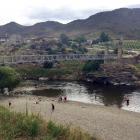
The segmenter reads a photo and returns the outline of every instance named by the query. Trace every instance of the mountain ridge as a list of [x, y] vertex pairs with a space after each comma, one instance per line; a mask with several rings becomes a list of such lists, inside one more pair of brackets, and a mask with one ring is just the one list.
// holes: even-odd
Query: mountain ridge
[[119, 9], [114, 9], [116, 10], [102, 12], [92, 15], [85, 19], [81, 19], [75, 20], [66, 24], [63, 24], [59, 22], [55, 21], [49, 21], [37, 23], [33, 25], [27, 26], [21, 25], [15, 22], [11, 22], [0, 26], [0, 35], [9, 34], [7, 35], [17, 34], [23, 36], [44, 36], [49, 37], [47, 36], [57, 37], [61, 34], [64, 33], [68, 35], [69, 36], [78, 36], [82, 35], [89, 36], [95, 36], [101, 32], [103, 31], [108, 33], [112, 35], [110, 36], [116, 37], [121, 35], [125, 37], [123, 38], [130, 39], [140, 39], [140, 8], [121, 8]]

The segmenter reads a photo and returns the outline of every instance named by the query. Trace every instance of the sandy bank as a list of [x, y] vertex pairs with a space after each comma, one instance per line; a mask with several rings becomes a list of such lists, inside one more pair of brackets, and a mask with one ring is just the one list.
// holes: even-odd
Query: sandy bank
[[[38, 97], [32, 96], [21, 96], [23, 97], [9, 98], [1, 98], [0, 103], [0, 104], [5, 106], [8, 107], [8, 101], [12, 101], [12, 105], [11, 110], [14, 110], [20, 112], [25, 112], [26, 108], [26, 104], [27, 104], [29, 112], [39, 113], [44, 119], [49, 120], [51, 119], [59, 123], [67, 124], [71, 124], [77, 127], [79, 126], [83, 129], [94, 135], [96, 134], [101, 140], [140, 140], [140, 113], [138, 113], [130, 112], [111, 107], [107, 107], [95, 105], [81, 103], [75, 102], [59, 103], [54, 99], [49, 99], [45, 97], [41, 98], [41, 100], [38, 105], [34, 102], [38, 101]], [[55, 110], [52, 114], [51, 112], [51, 103], [55, 103]]]

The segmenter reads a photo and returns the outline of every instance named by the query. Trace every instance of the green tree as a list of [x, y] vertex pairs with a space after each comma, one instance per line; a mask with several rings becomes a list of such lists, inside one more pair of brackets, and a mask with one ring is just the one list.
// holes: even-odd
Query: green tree
[[100, 42], [106, 42], [110, 41], [110, 39], [109, 35], [104, 32], [102, 32], [99, 38]]
[[101, 64], [103, 64], [103, 60], [96, 60], [94, 61], [89, 61], [85, 64], [83, 68], [83, 72], [94, 72], [98, 70], [99, 70]]
[[14, 89], [19, 83], [20, 81], [20, 77], [18, 73], [12, 68], [4, 66], [0, 67], [0, 88], [2, 93], [4, 88], [8, 88], [9, 90], [10, 91]]
[[43, 66], [43, 68], [50, 69], [53, 67], [53, 62], [46, 61]]
[[88, 50], [87, 49], [83, 47], [79, 47], [78, 50], [79, 52], [83, 54], [88, 52]]
[[69, 40], [68, 36], [64, 35], [66, 34], [61, 34], [60, 37], [60, 41], [62, 44], [69, 45]]
[[79, 44], [83, 43], [87, 41], [85, 37], [84, 36], [80, 36], [76, 38], [75, 41], [79, 43]]

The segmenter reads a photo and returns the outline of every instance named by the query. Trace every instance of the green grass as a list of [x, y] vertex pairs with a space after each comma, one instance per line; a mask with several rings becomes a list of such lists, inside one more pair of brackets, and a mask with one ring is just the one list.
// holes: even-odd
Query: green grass
[[39, 67], [41, 68], [37, 67], [36, 68], [32, 67], [28, 68], [27, 67], [25, 68], [20, 68], [16, 70], [20, 73], [21, 76], [27, 75], [25, 76], [30, 77], [49, 77], [56, 76], [60, 76], [68, 74], [69, 74], [73, 73], [69, 70], [67, 69], [62, 68], [64, 69], [51, 68], [53, 69], [46, 69]]
[[2, 107], [0, 107], [0, 135], [3, 140], [5, 139], [7, 140], [11, 140], [21, 137], [28, 137], [32, 138], [38, 136], [38, 133], [39, 135], [41, 129], [40, 128], [42, 123], [41, 119], [40, 119], [37, 117], [33, 115], [29, 116], [28, 116], [24, 114], [17, 113], [17, 114], [13, 112], [11, 112], [8, 110]]
[[[89, 62], [88, 63], [84, 61], [61, 61], [56, 67], [48, 69], [37, 66], [30, 65], [17, 67], [16, 69], [17, 71], [21, 76], [22, 77], [28, 77], [29, 79], [33, 77], [34, 79], [38, 79], [40, 77], [48, 77], [50, 79], [57, 79], [74, 80], [79, 80], [79, 74], [83, 72], [83, 70], [85, 67]], [[92, 69], [96, 69], [93, 71], [97, 71], [96, 65], [93, 63]], [[97, 62], [95, 61], [95, 63], [99, 63]]]
[[64, 62], [60, 62], [59, 66], [58, 66], [55, 68], [47, 69], [36, 66], [30, 66], [32, 65], [26, 66], [21, 66], [16, 68], [17, 72], [21, 75], [21, 77], [27, 76], [28, 77], [35, 77], [33, 78], [40, 77], [45, 77], [52, 78], [53, 76], [60, 77], [65, 76], [72, 75], [82, 70], [83, 66], [84, 66], [84, 62], [74, 61], [62, 61]]
[[82, 62], [78, 61], [62, 61], [61, 63], [60, 61], [60, 65], [63, 66], [61, 67], [72, 71], [75, 70], [82, 70], [83, 66], [84, 66], [85, 62], [80, 61]]
[[28, 113], [24, 114], [19, 113], [11, 112], [7, 109], [1, 106], [0, 107], [0, 140], [23, 140], [27, 139], [28, 140], [97, 140], [88, 134], [81, 131], [81, 129], [77, 128], [75, 128], [75, 129], [68, 126], [64, 126], [53, 123], [55, 122], [49, 121], [48, 123], [43, 120], [39, 117], [34, 115], [28, 115]]

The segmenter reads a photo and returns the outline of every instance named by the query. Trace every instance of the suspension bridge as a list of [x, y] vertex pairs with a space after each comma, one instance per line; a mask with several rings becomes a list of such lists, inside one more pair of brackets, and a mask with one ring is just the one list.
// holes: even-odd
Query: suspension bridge
[[56, 55], [18, 55], [4, 56], [0, 56], [0, 65], [8, 65], [15, 64], [32, 63], [43, 63], [47, 61], [68, 61], [77, 60], [81, 61], [96, 60], [114, 60], [118, 58], [118, 56], [113, 54], [103, 55], [105, 54], [98, 54], [94, 55], [90, 54], [58, 54]]

